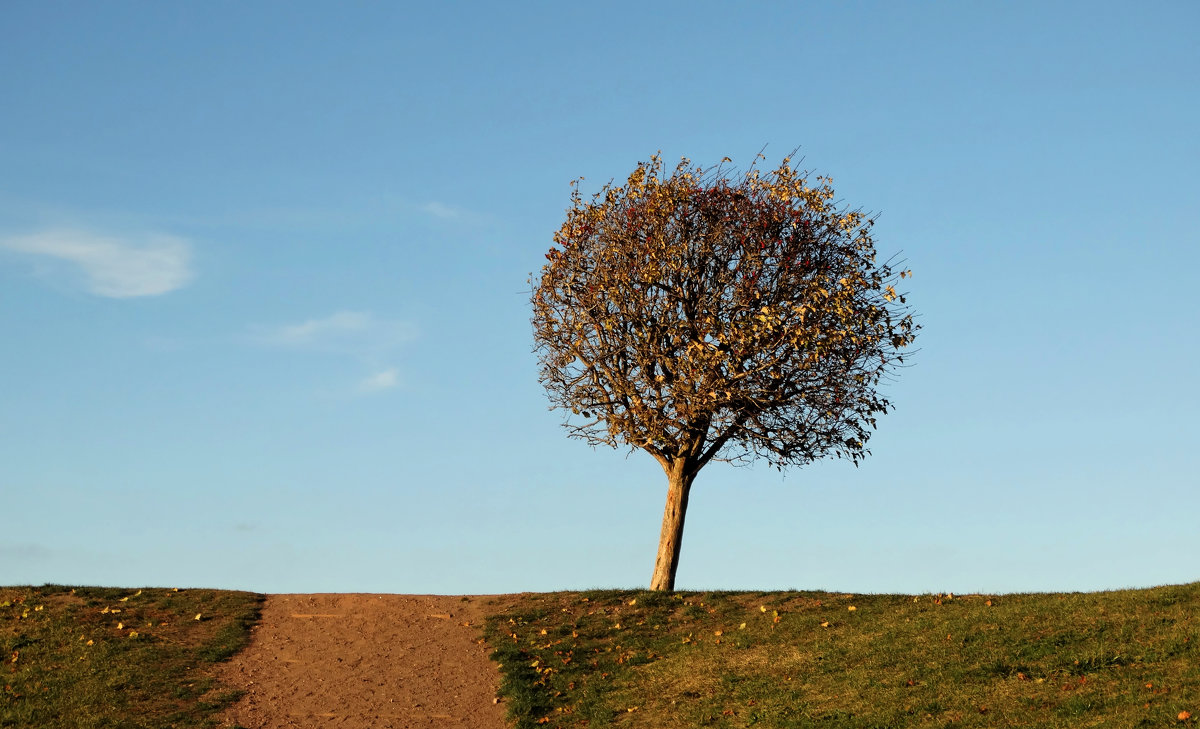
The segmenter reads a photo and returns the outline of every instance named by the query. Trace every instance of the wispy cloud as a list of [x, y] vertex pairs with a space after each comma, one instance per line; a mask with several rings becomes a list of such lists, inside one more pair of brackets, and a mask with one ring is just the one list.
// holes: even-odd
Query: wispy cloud
[[311, 319], [300, 323], [280, 326], [268, 334], [267, 338], [271, 343], [290, 346], [306, 346], [365, 332], [371, 327], [372, 317], [369, 313], [344, 311], [323, 318]]
[[340, 311], [331, 315], [260, 330], [257, 338], [261, 343], [274, 346], [341, 352], [365, 357], [387, 352], [415, 337], [415, 327], [406, 321], [380, 318], [369, 312], [349, 311]]
[[467, 215], [465, 210], [438, 202], [435, 201], [426, 203], [421, 206], [421, 210], [436, 217], [444, 219], [456, 219], [461, 218]]
[[395, 387], [398, 383], [399, 374], [398, 369], [393, 367], [373, 374], [363, 379], [359, 384], [359, 390], [362, 392], [377, 392]]
[[183, 287], [192, 279], [190, 244], [181, 237], [157, 233], [145, 233], [129, 236], [107, 236], [77, 229], [52, 229], [28, 235], [0, 238], [0, 247], [23, 254], [50, 258], [72, 264], [84, 274], [87, 290], [97, 295], [114, 298], [126, 298], [161, 295]]
[[259, 344], [289, 350], [326, 353], [344, 356], [355, 360], [370, 373], [355, 383], [354, 391], [363, 394], [376, 393], [396, 387], [401, 381], [399, 368], [387, 364], [401, 346], [418, 336], [416, 327], [406, 320], [381, 318], [365, 311], [340, 311], [330, 315], [259, 330], [255, 338]]
[[40, 544], [26, 543], [0, 544], [0, 558], [11, 559], [16, 563], [27, 562], [46, 562], [56, 554], [53, 550]]

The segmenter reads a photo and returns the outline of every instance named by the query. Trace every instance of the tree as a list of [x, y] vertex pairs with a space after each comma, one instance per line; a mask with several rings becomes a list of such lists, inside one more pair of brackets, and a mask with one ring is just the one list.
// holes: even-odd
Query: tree
[[733, 178], [720, 167], [701, 169], [685, 158], [668, 177], [658, 156], [637, 165], [624, 187], [607, 184], [587, 202], [572, 182], [572, 204], [532, 292], [533, 326], [541, 376], [553, 408], [564, 408], [569, 435], [595, 444], [643, 449], [656, 459], [668, 477], [668, 493], [651, 590], [673, 590], [690, 490], [697, 473], [712, 460], [744, 464], [760, 457], [779, 470], [830, 455], [860, 463], [877, 416], [892, 407], [876, 388], [904, 360], [899, 351], [913, 343], [918, 327], [894, 284], [912, 273], [876, 263], [871, 219], [859, 211], [838, 208], [830, 178], [818, 177], [814, 186], [785, 157], [776, 170], [763, 175], [755, 168], [761, 153], [747, 172]]

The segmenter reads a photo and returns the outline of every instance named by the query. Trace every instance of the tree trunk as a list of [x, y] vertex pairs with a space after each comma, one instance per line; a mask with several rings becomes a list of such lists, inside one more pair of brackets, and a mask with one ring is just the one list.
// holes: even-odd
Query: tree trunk
[[671, 465], [667, 473], [669, 482], [667, 500], [661, 530], [659, 547], [654, 570], [650, 585], [650, 590], [661, 591], [673, 591], [679, 558], [685, 517], [689, 493], [695, 474], [685, 472], [685, 462], [679, 461]]

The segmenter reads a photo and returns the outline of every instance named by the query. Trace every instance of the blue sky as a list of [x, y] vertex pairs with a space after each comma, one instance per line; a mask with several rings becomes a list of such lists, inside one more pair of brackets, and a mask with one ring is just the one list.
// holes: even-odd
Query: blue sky
[[860, 469], [839, 460], [787, 472], [712, 464], [692, 492], [677, 583], [680, 588], [819, 589], [870, 592], [1094, 590], [1200, 580], [1196, 369], [1200, 130], [1200, 6], [1190, 2], [1110, 3], [690, 3], [339, 3], [4, 3], [0, 23], [0, 584], [198, 585], [272, 592], [478, 593], [646, 585], [653, 565], [666, 481], [654, 460], [568, 441], [536, 380], [527, 290], [568, 204], [572, 178], [591, 191], [651, 156], [747, 166], [762, 146], [770, 163], [799, 146], [803, 167], [831, 176], [845, 203], [879, 213], [875, 234], [881, 254], [901, 253], [915, 273], [909, 291], [923, 327], [913, 367], [887, 390], [898, 409], [884, 418]]

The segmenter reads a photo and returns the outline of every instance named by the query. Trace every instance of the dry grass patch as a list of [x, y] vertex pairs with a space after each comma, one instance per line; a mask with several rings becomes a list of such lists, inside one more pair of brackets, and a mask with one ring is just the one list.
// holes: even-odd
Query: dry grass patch
[[488, 621], [487, 636], [504, 671], [503, 691], [517, 727], [984, 727], [1178, 727], [1200, 713], [1200, 583], [1140, 590], [1079, 594], [1003, 595], [852, 595], [837, 593], [654, 593], [623, 591], [535, 595]]

